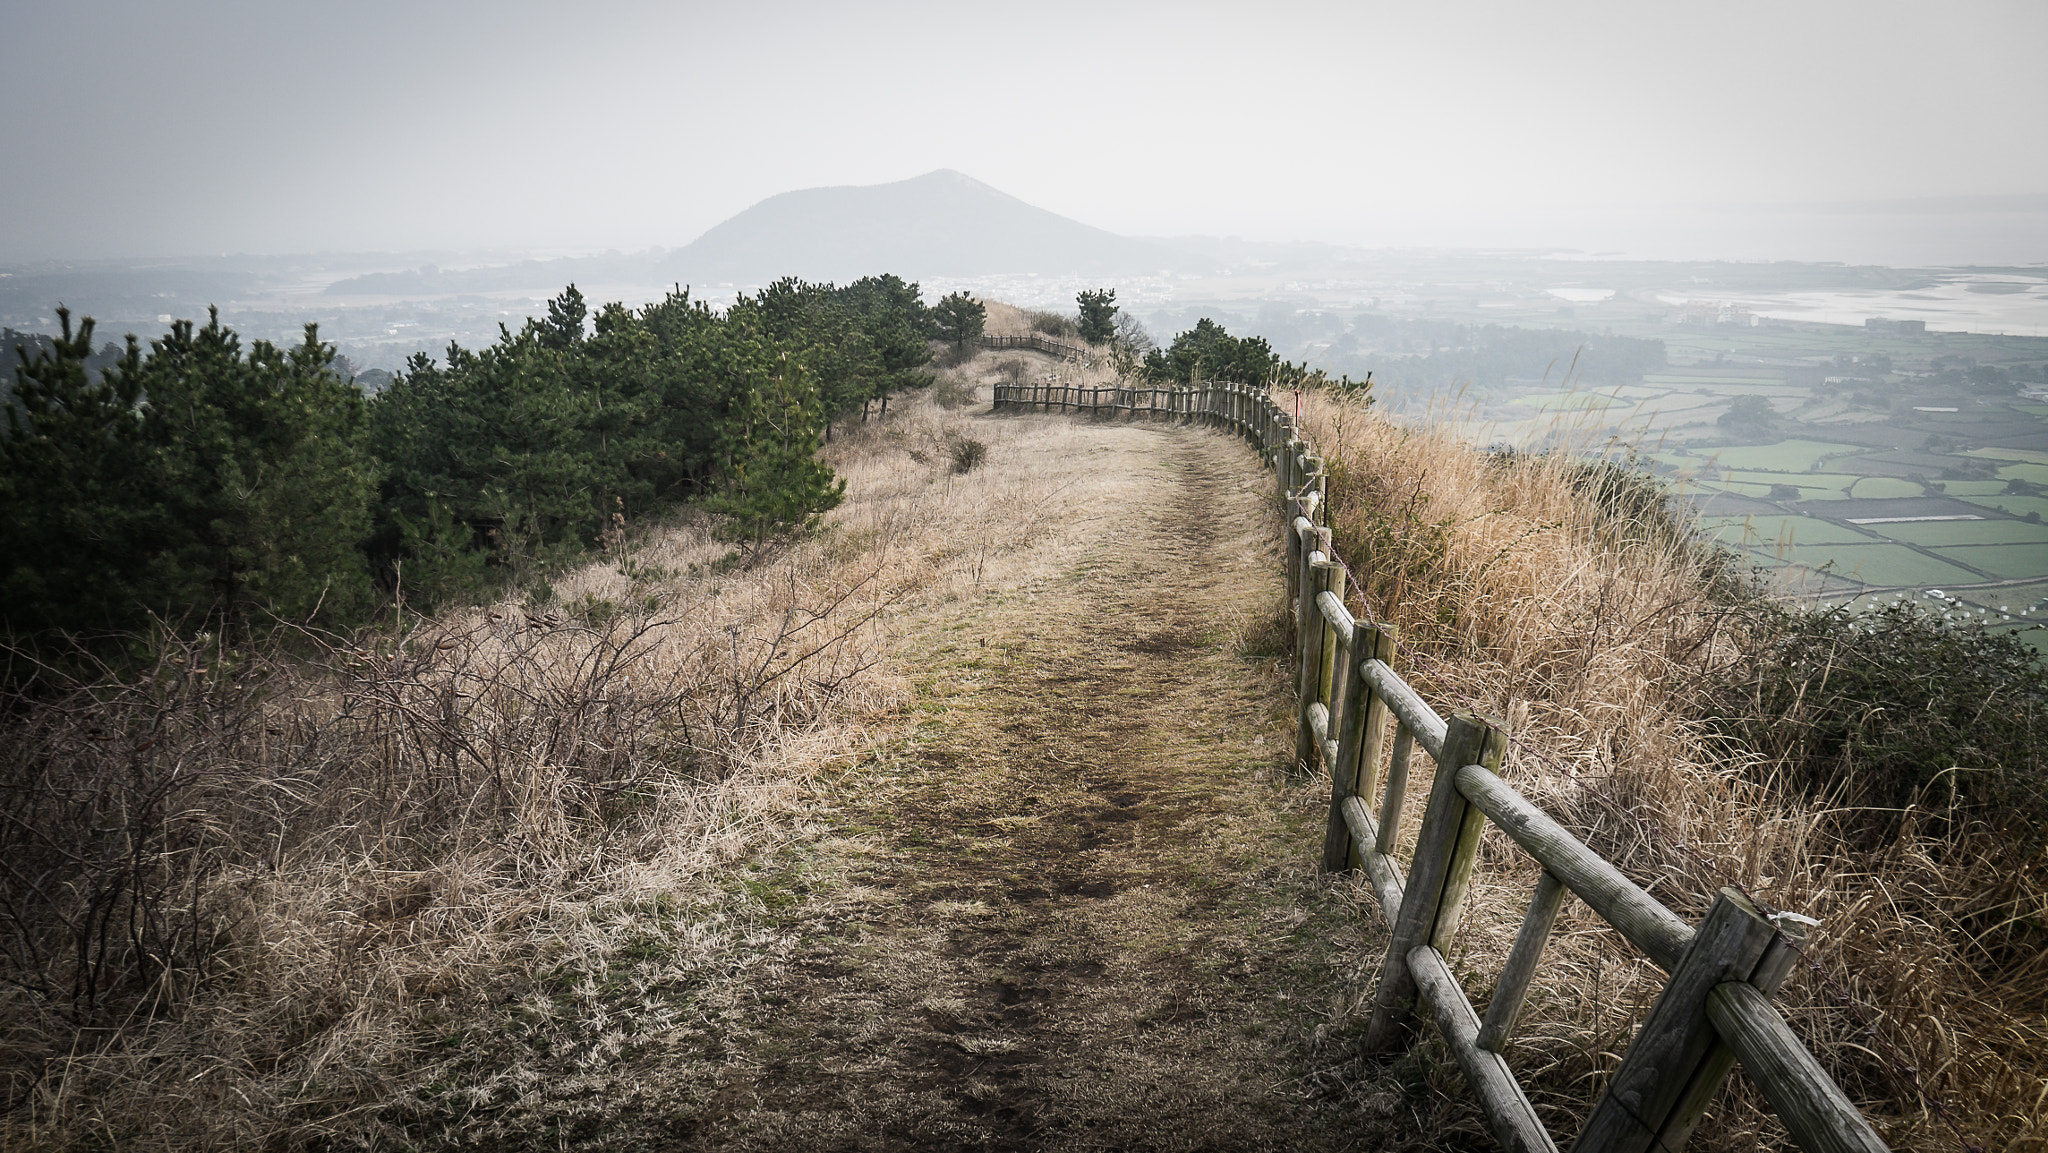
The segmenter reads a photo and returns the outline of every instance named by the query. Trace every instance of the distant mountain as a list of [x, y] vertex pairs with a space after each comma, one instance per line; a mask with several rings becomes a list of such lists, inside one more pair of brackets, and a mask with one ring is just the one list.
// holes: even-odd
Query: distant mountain
[[330, 295], [428, 296], [520, 290], [558, 291], [569, 282], [660, 285], [764, 284], [785, 276], [841, 283], [886, 271], [911, 279], [1012, 274], [1101, 276], [1176, 271], [1207, 271], [1220, 264], [1213, 256], [1153, 241], [1123, 237], [1035, 207], [958, 172], [943, 170], [891, 184], [807, 189], [772, 196], [716, 226], [684, 248], [445, 270], [430, 265], [411, 270], [371, 273], [336, 281], [325, 290]]
[[697, 283], [762, 283], [785, 275], [840, 282], [885, 271], [912, 279], [1022, 273], [1100, 275], [1206, 268], [1212, 261], [1162, 244], [1126, 238], [1040, 209], [955, 171], [940, 170], [908, 180], [882, 185], [814, 188], [772, 196], [713, 228], [675, 254], [676, 279]]

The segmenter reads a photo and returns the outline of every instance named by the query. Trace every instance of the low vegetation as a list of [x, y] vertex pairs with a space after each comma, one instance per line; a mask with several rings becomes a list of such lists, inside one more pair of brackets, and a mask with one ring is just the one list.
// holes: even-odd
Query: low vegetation
[[[1501, 716], [1514, 736], [1505, 775], [1670, 905], [1696, 920], [1721, 884], [1740, 883], [1768, 905], [1819, 919], [1809, 955], [1780, 996], [1797, 1028], [1898, 1149], [1957, 1149], [1959, 1133], [1989, 1148], [2044, 1138], [2038, 1105], [2048, 1086], [2048, 924], [2048, 855], [2041, 850], [2041, 666], [2009, 642], [1939, 624], [1908, 608], [1862, 617], [1775, 608], [1731, 579], [1728, 559], [1668, 531], [1672, 519], [1644, 483], [1564, 455], [1481, 454], [1445, 432], [1394, 425], [1322, 394], [1308, 400], [1307, 431], [1330, 458], [1331, 518], [1338, 550], [1353, 567], [1356, 610], [1399, 628], [1403, 669], [1432, 699]], [[1582, 1115], [1662, 979], [1583, 912], [1566, 913], [1510, 1057], [1542, 1110]], [[1503, 841], [1482, 854], [1501, 874], [1478, 885], [1493, 920], [1467, 915], [1460, 969], [1495, 970], [1511, 944], [1529, 865]], [[1782, 1141], [1766, 1106], [1745, 1086], [1725, 1100], [1697, 1139], [1705, 1148], [1747, 1148]]]
[[[809, 891], [756, 868], [820, 829], [801, 815], [826, 774], [879, 747], [913, 694], [885, 656], [892, 620], [910, 604], [959, 601], [947, 668], [1039, 686], [1051, 717], [1066, 698], [1031, 658], [1048, 617], [1022, 593], [1014, 638], [968, 628], [969, 610], [1065, 500], [1092, 499], [1122, 479], [1037, 472], [1006, 486], [1016, 431], [961, 411], [996, 380], [1109, 381], [1135, 365], [975, 355], [964, 338], [917, 397], [820, 445], [830, 415], [884, 407], [877, 347], [845, 290], [784, 282], [721, 321], [684, 298], [583, 326], [575, 299], [494, 349], [413, 368], [394, 399], [452, 434], [556, 408], [435, 403], [481, 380], [500, 401], [537, 379], [576, 380], [580, 444], [643, 479], [664, 442], [637, 437], [616, 369], [697, 348], [707, 369], [673, 378], [752, 381], [721, 428], [755, 447], [734, 457], [794, 471], [768, 488], [831, 496], [749, 512], [746, 470], [706, 452], [702, 487], [726, 500], [651, 514], [610, 488], [519, 521], [438, 494], [512, 501], [505, 477], [445, 490], [425, 466], [433, 439], [380, 457], [384, 490], [426, 500], [395, 523], [393, 585], [435, 592], [353, 630], [307, 613], [266, 637], [212, 617], [65, 663], [18, 649], [0, 760], [0, 1147], [325, 1148], [457, 1139], [474, 1125], [568, 1124], [578, 1077], [620, 1065], [685, 1013], [739, 1021], [755, 990], [791, 990], [843, 961], [835, 911], [882, 895]], [[1780, 1001], [1838, 1078], [1901, 1150], [2039, 1142], [2048, 1083], [2048, 860], [2041, 666], [2011, 644], [1902, 606], [1873, 615], [1793, 612], [1757, 598], [1639, 472], [1559, 454], [1480, 453], [1446, 433], [1382, 420], [1362, 388], [1307, 379], [1307, 431], [1329, 456], [1334, 539], [1354, 572], [1353, 609], [1399, 628], [1403, 671], [1437, 702], [1499, 714], [1515, 736], [1505, 775], [1672, 907], [1695, 919], [1726, 882], [1821, 923]], [[1585, 1111], [1662, 980], [1580, 910], [1566, 912], [1509, 1058], [1560, 1130]], [[1300, 989], [1345, 982], [1299, 1045], [1319, 1063], [1289, 1083], [1335, 1112], [1449, 1148], [1477, 1131], [1452, 1100], [1459, 1078], [1430, 1048], [1382, 1068], [1347, 1047], [1370, 1002], [1370, 947]], [[1492, 832], [1456, 966], [1492, 972], [1512, 941], [1529, 867]], [[1696, 1140], [1707, 1150], [1775, 1145], [1783, 1136], [1754, 1090], [1737, 1085]], [[1256, 915], [1290, 930], [1356, 895], [1272, 867]], [[254, 373], [326, 375], [312, 335], [302, 351], [218, 352]], [[1041, 330], [1042, 314], [961, 298], [951, 308], [994, 334]], [[1269, 678], [1285, 617], [1267, 612], [1228, 646]], [[1221, 643], [1161, 626], [1142, 643], [1179, 655]], [[806, 345], [784, 370], [775, 324], [844, 340]], [[1207, 997], [1248, 976], [1217, 962], [1186, 987]], [[1298, 780], [1277, 792], [1295, 823], [1319, 821]], [[1159, 358], [1205, 376], [1203, 353], [1179, 340]], [[601, 1143], [602, 1132], [546, 1128], [533, 1141]], [[988, 853], [980, 826], [963, 826], [964, 862]], [[981, 918], [980, 899], [947, 897], [948, 917]], [[1278, 936], [1243, 955], [1280, 966]], [[932, 1000], [927, 1009], [957, 1027], [965, 1008]], [[1236, 893], [1257, 879], [1214, 877], [1200, 885]], [[1189, 525], [1212, 500], [1181, 491]], [[589, 554], [548, 553], [550, 531]], [[785, 965], [791, 943], [826, 951]], [[458, 559], [434, 571], [428, 540]], [[1178, 1001], [1157, 1020], [1187, 1026]]]

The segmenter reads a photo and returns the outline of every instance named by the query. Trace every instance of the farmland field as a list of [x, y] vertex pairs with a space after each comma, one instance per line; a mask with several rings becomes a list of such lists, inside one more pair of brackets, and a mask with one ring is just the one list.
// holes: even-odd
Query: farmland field
[[1818, 460], [1835, 459], [1862, 451], [1858, 446], [1832, 442], [1793, 439], [1767, 445], [1726, 447], [1713, 452], [1712, 457], [1720, 467], [1734, 469], [1764, 469], [1789, 472], [1807, 472]]
[[1879, 476], [1864, 476], [1853, 482], [1845, 491], [1844, 496], [1860, 499], [1898, 499], [1919, 496], [1925, 491], [1923, 486], [1916, 482], [1898, 478]]
[[[1862, 585], [1955, 591], [2035, 576], [2048, 583], [2048, 528], [2023, 518], [2048, 519], [2048, 404], [2020, 400], [2017, 389], [2048, 377], [2048, 339], [1959, 335], [1907, 335], [1842, 326], [1766, 324], [1741, 327], [1662, 327], [1668, 364], [1645, 372], [1636, 383], [1576, 391], [1551, 384], [1518, 398], [1487, 431], [1488, 442], [1599, 445], [1611, 438], [1638, 446], [1636, 459], [1667, 480], [1671, 493], [1691, 507], [1703, 534], [1742, 554], [1742, 561], [1797, 595], [1849, 597]], [[1765, 428], [1725, 426], [1719, 420], [1734, 400], [1763, 397], [1776, 413]], [[1971, 365], [1998, 365], [2014, 387], [1988, 389]], [[1899, 518], [1973, 515], [1981, 520], [1911, 521]], [[1850, 524], [1851, 519], [1892, 519], [1890, 525]]]
[[1788, 516], [1758, 516], [1743, 518], [1712, 518], [1702, 522], [1717, 539], [1733, 544], [1739, 544], [1746, 540], [1770, 546], [1785, 540], [1798, 545], [1881, 544], [1883, 539], [1855, 528], [1808, 516]]
[[[2021, 496], [2001, 492], [1982, 496], [1966, 495], [1964, 499], [1991, 509], [2002, 509], [2014, 515], [2023, 517], [2032, 512], [2048, 518], [2048, 496]], [[1953, 494], [1958, 485], [1950, 484], [1947, 490]]]
[[2048, 543], [1965, 546], [1945, 550], [1944, 554], [2003, 580], [2021, 579], [2038, 575], [2048, 568]]
[[2048, 526], [2007, 519], [1987, 519], [1972, 521], [1917, 521], [1859, 526], [1894, 540], [1933, 549], [1964, 546], [2029, 544], [2048, 551]]
[[1929, 556], [1900, 544], [1875, 544], [1871, 545], [1836, 545], [1794, 549], [1794, 557], [1801, 563], [1815, 569], [1832, 560], [1835, 575], [1877, 586], [1916, 586], [1978, 583], [1985, 579], [1974, 572]]
[[2034, 484], [2048, 486], [2048, 463], [2016, 463], [2002, 466], [1997, 474], [2002, 480], [2021, 480]]

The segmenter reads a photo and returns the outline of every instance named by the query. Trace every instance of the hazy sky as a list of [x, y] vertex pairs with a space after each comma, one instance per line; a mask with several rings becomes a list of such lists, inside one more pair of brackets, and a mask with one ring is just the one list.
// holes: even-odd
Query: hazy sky
[[[763, 197], [801, 187], [895, 181], [941, 167], [957, 169], [1042, 207], [1129, 235], [1198, 233], [1375, 244], [1566, 246], [1662, 256], [2048, 261], [2048, 4], [2037, 0], [1607, 2], [1087, 3], [662, 3], [495, 0], [66, 0], [0, 7], [1, 262], [54, 257], [371, 249], [627, 249], [679, 245]], [[1896, 207], [1883, 201], [1980, 196], [2023, 198], [1983, 204]]]

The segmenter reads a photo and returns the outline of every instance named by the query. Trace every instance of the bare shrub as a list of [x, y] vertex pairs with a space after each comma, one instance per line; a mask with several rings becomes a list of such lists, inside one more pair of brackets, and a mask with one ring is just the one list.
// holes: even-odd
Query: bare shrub
[[[798, 746], [837, 717], [870, 710], [893, 689], [878, 673], [878, 615], [912, 588], [881, 554], [834, 553], [823, 541], [756, 575], [693, 577], [654, 562], [617, 566], [622, 588], [570, 577], [563, 605], [610, 604], [603, 613], [506, 604], [347, 639], [314, 639], [314, 658], [200, 642], [166, 645], [152, 673], [130, 683], [102, 680], [39, 699], [14, 698], [0, 741], [0, 1009], [9, 1133], [42, 1142], [112, 1125], [130, 1148], [305, 1144], [391, 1092], [382, 1080], [446, 1004], [484, 996], [513, 971], [510, 959], [603, 950], [614, 929], [593, 927], [583, 910], [639, 888], [686, 891], [721, 861], [750, 810], [790, 787], [819, 756]], [[282, 1103], [308, 1093], [326, 1104], [297, 1114]]]
[[946, 372], [936, 376], [929, 390], [933, 401], [941, 408], [950, 410], [961, 408], [976, 401], [977, 388], [973, 379], [953, 372]]
[[1032, 331], [1059, 339], [1080, 340], [1079, 323], [1073, 318], [1055, 312], [1034, 310], [1027, 313], [1028, 322]]

